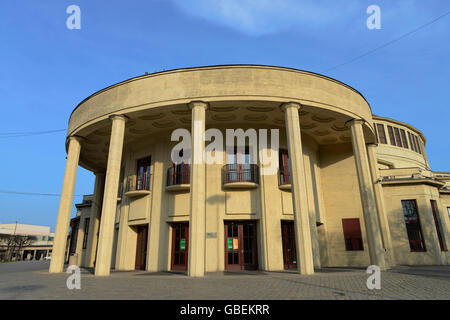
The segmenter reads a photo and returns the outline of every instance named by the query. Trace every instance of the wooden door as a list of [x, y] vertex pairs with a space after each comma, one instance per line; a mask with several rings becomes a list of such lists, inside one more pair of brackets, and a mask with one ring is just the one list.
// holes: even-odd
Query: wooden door
[[288, 152], [287, 150], [279, 150], [279, 162], [280, 180], [280, 184], [283, 185], [291, 184], [290, 171], [289, 161]]
[[149, 190], [150, 188], [150, 171], [151, 159], [150, 157], [138, 160], [137, 164], [136, 185], [136, 190]]
[[137, 229], [137, 245], [136, 250], [135, 269], [138, 270], [145, 270], [146, 268], [147, 249], [148, 233], [148, 226], [139, 226]]
[[187, 271], [188, 261], [189, 236], [189, 227], [188, 223], [173, 223], [172, 226], [172, 249], [171, 270], [182, 270]]
[[294, 222], [292, 221], [282, 221], [282, 237], [283, 251], [284, 269], [293, 269], [297, 268], [296, 245], [295, 239], [295, 235]]
[[256, 226], [256, 222], [227, 222], [225, 225], [225, 270], [256, 270], [258, 267], [257, 247]]

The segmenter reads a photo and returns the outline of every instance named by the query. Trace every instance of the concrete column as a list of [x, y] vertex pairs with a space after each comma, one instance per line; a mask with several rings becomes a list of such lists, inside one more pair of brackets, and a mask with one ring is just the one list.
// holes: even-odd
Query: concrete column
[[99, 237], [95, 270], [95, 276], [108, 276], [110, 273], [114, 234], [118, 191], [124, 136], [126, 117], [121, 115], [114, 115], [109, 118], [112, 120], [112, 127], [107, 166], [104, 191], [101, 218]]
[[68, 233], [72, 206], [76, 175], [81, 148], [80, 137], [71, 136], [69, 140], [68, 152], [64, 177], [59, 207], [52, 252], [52, 257], [49, 270], [50, 273], [58, 273], [63, 271]]
[[298, 272], [301, 274], [314, 274], [314, 268], [310, 228], [308, 200], [306, 185], [303, 156], [299, 115], [300, 104], [291, 102], [282, 105], [281, 107], [285, 114], [286, 130], [287, 134], [289, 158], [291, 173], [292, 193], [294, 213], [294, 223], [296, 243]]
[[90, 219], [87, 248], [85, 266], [88, 267], [93, 267], [95, 261], [97, 249], [97, 244], [99, 229], [101, 213], [103, 195], [104, 191], [105, 179], [105, 172], [95, 172], [95, 177], [94, 194], [91, 209], [90, 215]]
[[188, 104], [192, 112], [191, 139], [191, 161], [190, 184], [190, 213], [189, 230], [188, 275], [194, 277], [199, 277], [204, 276], [205, 268], [205, 219], [206, 181], [206, 170], [203, 156], [205, 147], [204, 137], [205, 131], [205, 116], [208, 105], [204, 102], [198, 101], [194, 101]]
[[395, 258], [393, 250], [390, 230], [387, 215], [384, 199], [383, 189], [382, 185], [380, 181], [380, 175], [379, 170], [377, 164], [377, 159], [376, 152], [377, 144], [368, 144], [367, 149], [368, 157], [373, 184], [374, 192], [377, 208], [377, 212], [379, 223], [381, 229], [381, 233], [383, 246], [385, 250], [387, 261], [386, 259], [387, 267], [395, 266]]
[[320, 255], [320, 251], [318, 238], [317, 223], [317, 211], [320, 211], [316, 206], [314, 196], [314, 190], [312, 172], [311, 168], [313, 166], [310, 155], [305, 154], [303, 158], [304, 162], [304, 166], [305, 178], [307, 194], [309, 213], [310, 230], [314, 267], [317, 268], [321, 268]]
[[372, 265], [376, 265], [382, 270], [386, 270], [386, 263], [378, 217], [377, 202], [376, 204], [372, 178], [370, 170], [362, 124], [363, 124], [365, 120], [355, 119], [346, 124], [350, 126], [353, 150], [355, 161], [363, 210], [365, 224], [370, 258], [370, 262]]

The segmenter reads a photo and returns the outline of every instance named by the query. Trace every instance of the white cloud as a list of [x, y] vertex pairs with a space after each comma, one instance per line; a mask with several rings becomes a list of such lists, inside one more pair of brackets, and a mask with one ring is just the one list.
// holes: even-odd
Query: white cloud
[[328, 26], [330, 24], [356, 10], [359, 5], [357, 0], [336, 1], [326, 0], [316, 1], [318, 0], [171, 0], [181, 9], [191, 15], [203, 18], [214, 23], [226, 26], [248, 35], [258, 36], [259, 35], [276, 33], [290, 28], [297, 25], [304, 27]]

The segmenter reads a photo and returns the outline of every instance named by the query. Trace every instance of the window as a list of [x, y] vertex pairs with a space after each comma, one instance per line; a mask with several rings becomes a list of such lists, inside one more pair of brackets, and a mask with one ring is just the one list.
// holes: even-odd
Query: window
[[416, 252], [426, 251], [425, 245], [421, 228], [420, 224], [420, 220], [418, 214], [416, 200], [402, 200], [402, 204], [405, 223], [411, 251]]
[[86, 218], [85, 221], [84, 230], [83, 243], [83, 247], [81, 248], [85, 249], [87, 248], [88, 236], [89, 230], [90, 218]]
[[401, 141], [399, 129], [395, 127], [394, 129], [396, 144], [397, 146], [402, 147], [402, 143]]
[[409, 132], [408, 131], [409, 143], [410, 141], [411, 150], [416, 151], [414, 140], [412, 137], [411, 133]]
[[390, 140], [390, 144], [396, 146], [396, 143], [393, 130], [392, 126], [388, 126], [390, 125], [386, 126], [388, 127], [388, 131]]
[[401, 138], [403, 147], [407, 149], [409, 148], [405, 132], [403, 129], [400, 129], [401, 134]]
[[376, 143], [379, 143], [378, 135], [377, 130], [377, 124], [374, 123], [374, 130]]
[[364, 250], [363, 245], [359, 218], [354, 218], [350, 219], [342, 219], [343, 228], [346, 250], [349, 251]]
[[80, 220], [79, 216], [71, 221], [71, 231], [70, 236], [69, 253], [71, 254], [76, 253], [76, 247], [78, 235], [78, 231]]
[[439, 214], [436, 201], [434, 200], [430, 200], [433, 214], [435, 224], [439, 242], [440, 247], [441, 251], [446, 251], [445, 244], [443, 240], [440, 227], [439, 218], [438, 219]]
[[450, 219], [450, 207], [447, 207], [448, 215]]
[[149, 157], [139, 160], [138, 160], [137, 164], [136, 185], [136, 190], [150, 190], [150, 170], [151, 158]]
[[422, 152], [420, 144], [417, 136], [415, 135], [414, 134], [415, 143], [416, 141], [417, 151], [418, 153], [422, 154]]
[[255, 177], [256, 171], [256, 167], [253, 163], [255, 162], [252, 156], [252, 149], [248, 146], [243, 150], [237, 150], [241, 148], [234, 147], [234, 153], [227, 153], [226, 178], [227, 183], [230, 182], [256, 182]]
[[173, 163], [173, 171], [169, 170], [169, 178], [171, 177], [172, 181], [169, 185], [189, 184], [190, 182], [190, 160], [184, 158], [184, 151], [182, 148], [179, 152], [179, 156], [183, 159], [181, 163], [175, 164], [177, 163]]
[[384, 127], [384, 125], [382, 124], [377, 124], [378, 134], [379, 139], [380, 143], [384, 144], [388, 144], [387, 143]]
[[286, 150], [280, 150], [279, 153], [279, 181], [280, 185], [284, 185], [291, 184], [290, 171], [289, 162], [288, 151]]

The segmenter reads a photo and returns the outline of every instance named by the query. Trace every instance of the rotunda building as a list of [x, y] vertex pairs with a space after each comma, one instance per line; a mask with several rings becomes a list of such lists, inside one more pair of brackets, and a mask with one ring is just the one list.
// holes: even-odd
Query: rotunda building
[[[449, 264], [450, 173], [431, 171], [425, 152], [426, 139], [419, 130], [405, 123], [373, 115], [371, 107], [359, 92], [343, 83], [319, 74], [282, 67], [246, 65], [228, 65], [171, 70], [130, 79], [94, 93], [79, 104], [70, 117], [66, 145], [68, 155], [58, 216], [50, 272], [62, 272], [66, 261], [85, 267], [94, 267], [96, 276], [109, 275], [111, 270], [184, 271], [190, 276], [202, 276], [207, 272], [239, 270], [261, 270], [272, 271], [295, 269], [303, 275], [324, 267], [378, 265], [382, 270], [398, 264]], [[95, 173], [94, 193], [80, 204], [67, 242], [76, 172], [78, 165]], [[236, 146], [240, 138], [244, 145], [229, 148], [230, 138]], [[174, 162], [174, 154], [183, 160]]]

